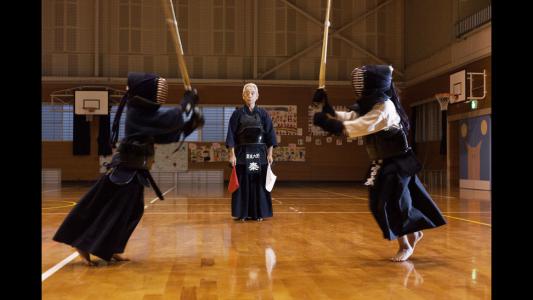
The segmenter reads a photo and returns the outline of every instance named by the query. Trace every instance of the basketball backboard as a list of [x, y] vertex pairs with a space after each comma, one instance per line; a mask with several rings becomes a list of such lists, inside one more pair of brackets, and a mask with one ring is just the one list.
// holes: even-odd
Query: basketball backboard
[[75, 91], [75, 114], [82, 115], [105, 115], [109, 114], [108, 103], [108, 91]]
[[450, 75], [450, 88], [449, 93], [452, 95], [456, 95], [456, 97], [450, 98], [450, 103], [461, 102], [466, 100], [466, 70], [461, 70], [463, 71], [460, 71]]

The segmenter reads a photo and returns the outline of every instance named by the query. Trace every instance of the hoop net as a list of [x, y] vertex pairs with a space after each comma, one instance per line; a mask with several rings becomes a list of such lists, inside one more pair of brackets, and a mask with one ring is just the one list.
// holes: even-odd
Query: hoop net
[[439, 103], [441, 111], [442, 110], [447, 110], [449, 102], [450, 102], [450, 98], [454, 99], [454, 100], [458, 98], [458, 95], [447, 93], [437, 93], [436, 95], [435, 93], [435, 97]]

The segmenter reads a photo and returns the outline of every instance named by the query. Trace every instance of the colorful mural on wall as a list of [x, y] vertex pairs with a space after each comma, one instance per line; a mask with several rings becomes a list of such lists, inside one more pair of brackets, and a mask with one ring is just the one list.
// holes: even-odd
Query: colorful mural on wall
[[460, 180], [465, 180], [484, 181], [490, 185], [491, 177], [491, 120], [490, 115], [486, 115], [459, 121], [459, 148], [460, 162]]

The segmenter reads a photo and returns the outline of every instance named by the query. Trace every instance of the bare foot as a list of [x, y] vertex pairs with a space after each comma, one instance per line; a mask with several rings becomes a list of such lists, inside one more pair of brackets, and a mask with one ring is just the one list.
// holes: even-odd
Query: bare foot
[[409, 243], [407, 235], [400, 236], [397, 240], [399, 247], [398, 251], [395, 256], [391, 258], [391, 261], [398, 262], [406, 261], [413, 253], [413, 249]]
[[91, 255], [87, 252], [77, 248], [75, 248], [76, 250], [79, 254], [83, 262], [89, 266], [95, 266], [96, 264], [96, 263], [91, 261], [90, 256]]
[[408, 241], [411, 246], [413, 248], [413, 252], [414, 251], [416, 244], [422, 239], [423, 235], [424, 235], [422, 231], [417, 231], [419, 232], [413, 232], [415, 233], [408, 234]]
[[122, 256], [121, 255], [116, 253], [117, 254], [113, 254], [112, 259], [113, 259], [117, 261], [130, 261], [130, 259]]
[[395, 256], [391, 258], [391, 261], [396, 262], [402, 262], [407, 260], [413, 253], [413, 248], [409, 246], [406, 248], [400, 248]]

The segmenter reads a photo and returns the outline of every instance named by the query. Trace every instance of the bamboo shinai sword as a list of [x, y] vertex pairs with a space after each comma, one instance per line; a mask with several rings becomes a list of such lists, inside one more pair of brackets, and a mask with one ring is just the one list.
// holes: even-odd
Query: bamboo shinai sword
[[326, 73], [326, 59], [327, 53], [328, 35], [328, 31], [330, 24], [329, 18], [330, 14], [331, 0], [327, 0], [327, 5], [325, 19], [324, 23], [323, 42], [322, 48], [320, 68], [319, 75], [319, 83], [318, 88], [320, 89], [324, 89], [326, 80], [325, 81]]
[[172, 36], [176, 49], [178, 64], [182, 77], [185, 90], [190, 91], [192, 89], [187, 69], [184, 58], [184, 54], [182, 45], [179, 33], [178, 26], [173, 5], [172, 0], [161, 0], [165, 11], [166, 21], [172, 34]]

